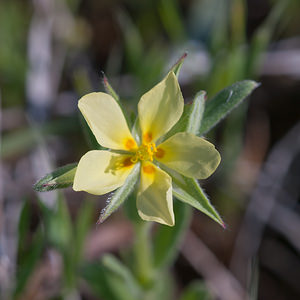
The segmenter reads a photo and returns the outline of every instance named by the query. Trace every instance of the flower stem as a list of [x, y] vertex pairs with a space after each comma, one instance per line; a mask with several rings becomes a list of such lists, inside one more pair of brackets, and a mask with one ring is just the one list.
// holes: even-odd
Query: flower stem
[[134, 250], [136, 274], [139, 281], [142, 286], [147, 289], [152, 285], [153, 281], [153, 262], [151, 245], [150, 238], [150, 234], [151, 222], [138, 222], [135, 226], [136, 240], [135, 238]]

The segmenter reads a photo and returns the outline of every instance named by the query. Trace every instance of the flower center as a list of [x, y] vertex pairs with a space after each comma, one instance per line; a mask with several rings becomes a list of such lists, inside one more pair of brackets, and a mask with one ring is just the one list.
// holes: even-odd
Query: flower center
[[135, 163], [139, 160], [143, 161], [147, 160], [149, 161], [153, 161], [153, 157], [156, 152], [157, 152], [157, 147], [156, 149], [155, 143], [143, 143], [136, 151], [134, 155], [131, 159], [132, 162]]

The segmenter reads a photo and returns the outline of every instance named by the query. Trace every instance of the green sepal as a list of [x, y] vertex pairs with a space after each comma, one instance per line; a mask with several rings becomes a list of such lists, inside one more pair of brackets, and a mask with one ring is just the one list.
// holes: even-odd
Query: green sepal
[[111, 95], [116, 102], [117, 102], [119, 106], [122, 111], [125, 118], [128, 126], [131, 127], [131, 124], [130, 119], [127, 114], [120, 100], [120, 98], [118, 94], [115, 91], [111, 85], [108, 79], [103, 71], [102, 72], [103, 80], [103, 84], [105, 89], [107, 93]]
[[187, 124], [186, 125], [185, 131], [193, 134], [198, 135], [200, 130], [201, 125], [204, 111], [205, 107], [205, 103], [206, 93], [205, 91], [201, 91], [196, 94], [196, 95], [194, 100], [191, 106], [190, 113]]
[[98, 143], [86, 120], [85, 119], [82, 114], [79, 114], [79, 122], [80, 122], [84, 137], [88, 146], [91, 150], [101, 150], [105, 149], [105, 148], [98, 144]]
[[243, 81], [237, 82], [221, 91], [215, 96], [211, 100], [207, 101], [204, 113], [203, 118], [199, 132], [199, 135], [202, 135], [206, 133], [210, 130], [224, 118], [237, 106], [250, 95], [252, 91], [261, 84], [251, 80], [245, 80]]
[[211, 218], [218, 223], [224, 228], [226, 227], [220, 216], [216, 210], [212, 205], [209, 200], [207, 196], [200, 186], [196, 179], [186, 177], [177, 173], [176, 175], [172, 170], [167, 172], [172, 176], [173, 182], [173, 195], [179, 200], [190, 205], [199, 210]]
[[181, 68], [185, 58], [187, 57], [187, 53], [186, 51], [172, 67], [170, 70], [170, 73], [172, 70], [175, 74], [177, 78], [178, 78]]
[[108, 79], [103, 71], [102, 72], [103, 80], [103, 84], [107, 93], [111, 95], [115, 100], [117, 102], [120, 104], [120, 99], [118, 95], [113, 88], [109, 82]]
[[77, 166], [77, 163], [72, 163], [59, 168], [45, 176], [36, 183], [33, 185], [33, 189], [39, 192], [51, 191], [51, 190], [70, 187], [73, 183], [74, 178]]
[[187, 132], [192, 133], [196, 135], [199, 134], [204, 111], [205, 107], [206, 92], [204, 91], [199, 91], [196, 95], [192, 103], [186, 104], [184, 106], [184, 110], [182, 115], [180, 119], [175, 125], [163, 138], [163, 140], [165, 140], [177, 133], [180, 132]]
[[121, 204], [123, 203], [133, 190], [139, 176], [140, 165], [141, 164], [137, 163], [129, 175], [126, 179], [123, 185], [113, 193], [112, 194], [108, 200], [108, 204], [107, 205], [102, 211], [99, 218], [98, 223], [98, 224], [101, 223], [111, 215], [114, 211], [118, 209]]
[[132, 128], [131, 131], [132, 135], [137, 143], [140, 144], [141, 142], [141, 131], [139, 123], [139, 119], [140, 118], [136, 117]]
[[176, 258], [178, 251], [179, 244], [181, 243], [183, 235], [190, 222], [191, 216], [191, 207], [186, 205], [179, 201], [174, 201], [174, 212], [176, 219], [175, 225], [173, 227], [163, 226], [159, 226], [155, 234], [153, 242], [153, 261], [154, 267], [158, 269], [166, 267], [171, 265]]

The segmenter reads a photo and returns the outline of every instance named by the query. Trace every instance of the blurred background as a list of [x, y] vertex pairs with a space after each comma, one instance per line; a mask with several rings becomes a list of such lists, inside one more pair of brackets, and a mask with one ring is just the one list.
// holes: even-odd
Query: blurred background
[[100, 212], [105, 205], [105, 198], [75, 192], [71, 189], [36, 194], [32, 188], [34, 182], [57, 167], [78, 161], [84, 153], [97, 147], [77, 108], [77, 100], [88, 92], [103, 91], [101, 70], [105, 72], [129, 113], [134, 112], [140, 96], [160, 80], [185, 51], [189, 52], [180, 73], [179, 80], [185, 100], [188, 103], [199, 90], [207, 90], [209, 98], [228, 85], [243, 79], [254, 79], [262, 84], [247, 100], [206, 137], [216, 145], [223, 159], [216, 173], [202, 184], [227, 226], [226, 231], [202, 213], [194, 210], [192, 221], [185, 235], [181, 239], [179, 255], [170, 262], [171, 269], [164, 278], [164, 284], [169, 287], [169, 294], [162, 294], [159, 299], [229, 299], [232, 292], [240, 296], [248, 293], [251, 299], [275, 300], [300, 299], [300, 208], [299, 203], [300, 181], [300, 2], [296, 0], [75, 0], [0, 0], [0, 127], [1, 131], [0, 200], [0, 299], [130, 299], [125, 293], [112, 289], [111, 263], [98, 263], [104, 254], [112, 254], [126, 262], [128, 251], [133, 242], [133, 230], [123, 210], [119, 210], [100, 226], [95, 226]]

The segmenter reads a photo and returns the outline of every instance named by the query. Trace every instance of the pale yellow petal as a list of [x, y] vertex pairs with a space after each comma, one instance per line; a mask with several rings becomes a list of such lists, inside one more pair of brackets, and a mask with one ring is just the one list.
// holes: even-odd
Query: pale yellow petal
[[136, 148], [137, 146], [130, 132], [121, 109], [114, 99], [110, 95], [99, 92], [97, 93], [91, 93], [84, 96], [79, 100], [78, 106], [99, 144], [104, 147], [121, 150], [130, 150]]
[[171, 177], [166, 173], [157, 167], [153, 164], [149, 162], [143, 162], [141, 170], [141, 180], [138, 192], [137, 199], [137, 206], [138, 212], [140, 216], [143, 220], [149, 221], [153, 221], [168, 225], [173, 226], [175, 222], [174, 219], [173, 207], [172, 192], [172, 184]]
[[139, 102], [138, 107], [139, 119], [141, 128], [143, 135], [143, 141], [146, 142], [156, 141], [161, 136], [168, 132], [177, 122], [183, 113], [184, 102], [180, 88], [176, 77], [174, 73], [170, 72], [163, 80], [142, 96]]
[[176, 134], [168, 139], [157, 147], [157, 151], [155, 157], [155, 159], [178, 172], [188, 177], [200, 179], [204, 179], [210, 176], [216, 169], [220, 162], [221, 158], [219, 152], [215, 149], [214, 145], [204, 139], [189, 133], [182, 132]]
[[123, 185], [124, 182], [134, 166], [130, 160], [130, 156], [126, 155], [117, 154], [107, 151], [94, 150], [86, 153], [80, 160], [76, 171], [73, 186], [74, 191], [85, 191], [91, 194], [100, 195], [110, 192]]

